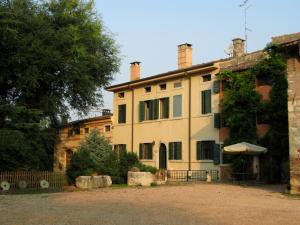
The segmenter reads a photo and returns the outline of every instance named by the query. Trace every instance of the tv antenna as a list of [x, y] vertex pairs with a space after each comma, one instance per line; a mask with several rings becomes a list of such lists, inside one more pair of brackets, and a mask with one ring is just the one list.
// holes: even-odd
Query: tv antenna
[[249, 0], [244, 0], [239, 6], [239, 7], [244, 9], [244, 32], [245, 46], [246, 54], [247, 52], [247, 45], [248, 35], [248, 31], [252, 31], [252, 30], [248, 28], [247, 21], [247, 13], [248, 9], [252, 6], [249, 2]]

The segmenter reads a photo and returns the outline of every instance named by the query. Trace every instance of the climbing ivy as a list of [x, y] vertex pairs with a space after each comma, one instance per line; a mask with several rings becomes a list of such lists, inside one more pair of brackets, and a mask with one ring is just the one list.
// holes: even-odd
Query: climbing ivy
[[[268, 154], [265, 158], [266, 171], [267, 171], [266, 177], [271, 177], [271, 182], [277, 182], [283, 179], [279, 174], [282, 174], [281, 165], [288, 160], [289, 143], [288, 142], [288, 125], [287, 102], [287, 89], [288, 85], [286, 75], [286, 68], [287, 68], [285, 55], [280, 47], [275, 45], [269, 44], [264, 50], [265, 55], [256, 65], [244, 72], [235, 72], [227, 71], [220, 73], [219, 78], [225, 82], [226, 87], [223, 91], [224, 95], [221, 101], [222, 117], [226, 120], [222, 122], [225, 126], [230, 128], [230, 138], [224, 141], [225, 145], [246, 141], [259, 144], [268, 148]], [[260, 101], [260, 96], [256, 91], [256, 80], [262, 80], [267, 84], [272, 86], [271, 90], [269, 94], [269, 100]], [[257, 135], [256, 122], [259, 119], [270, 125], [270, 129], [266, 135], [260, 140]], [[255, 116], [260, 115], [260, 117]]]

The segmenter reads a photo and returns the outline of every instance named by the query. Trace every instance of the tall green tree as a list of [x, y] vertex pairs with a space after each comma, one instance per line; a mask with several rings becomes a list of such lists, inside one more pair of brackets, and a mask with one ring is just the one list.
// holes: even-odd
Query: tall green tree
[[[105, 28], [99, 15], [95, 12], [93, 2], [80, 0], [53, 0], [45, 1], [23, 0], [8, 0], [0, 2], [0, 115], [0, 131], [4, 129], [5, 136], [0, 136], [3, 146], [6, 146], [7, 125], [9, 120], [11, 137], [19, 140], [32, 151], [32, 156], [39, 147], [48, 151], [48, 156], [52, 154], [54, 141], [46, 142], [46, 136], [54, 137], [63, 118], [67, 118], [72, 109], [85, 114], [93, 107], [101, 105], [102, 101], [101, 89], [110, 83], [113, 78], [113, 74], [118, 71], [120, 61], [118, 47], [109, 31]], [[18, 117], [22, 116], [22, 112], [18, 113], [20, 108], [26, 110], [30, 115], [24, 123], [31, 123], [33, 117], [37, 129], [21, 129], [15, 120], [12, 115]], [[0, 147], [1, 154], [7, 153], [6, 148]], [[41, 121], [45, 122], [46, 127], [38, 126]], [[18, 152], [23, 148], [19, 146], [17, 151], [15, 147], [10, 147]], [[32, 168], [38, 169], [39, 167], [32, 163]], [[13, 156], [11, 152], [7, 155]]]

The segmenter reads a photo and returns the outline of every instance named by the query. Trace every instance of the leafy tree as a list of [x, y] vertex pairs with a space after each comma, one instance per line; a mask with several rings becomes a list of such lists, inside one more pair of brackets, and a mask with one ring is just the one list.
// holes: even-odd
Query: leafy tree
[[[53, 155], [54, 144], [57, 138], [57, 131], [62, 121], [68, 118], [70, 110], [75, 110], [81, 113], [87, 113], [92, 107], [101, 105], [102, 100], [101, 89], [111, 81], [114, 73], [118, 71], [120, 61], [118, 48], [111, 34], [105, 28], [101, 19], [94, 10], [92, 1], [72, 0], [53, 0], [45, 1], [23, 0], [8, 0], [0, 2], [0, 116], [0, 138], [2, 142], [0, 154], [6, 156], [2, 169], [13, 169], [15, 164], [16, 168], [38, 169], [52, 165], [49, 155]], [[21, 156], [26, 150], [33, 161], [38, 163], [27, 164]], [[32, 113], [23, 116], [21, 110]], [[39, 126], [41, 121], [48, 125], [43, 127]], [[11, 140], [16, 140], [20, 145], [13, 144]], [[9, 120], [9, 139], [7, 128]], [[51, 137], [51, 141], [47, 141], [47, 136]], [[22, 122], [18, 122], [22, 116]]]

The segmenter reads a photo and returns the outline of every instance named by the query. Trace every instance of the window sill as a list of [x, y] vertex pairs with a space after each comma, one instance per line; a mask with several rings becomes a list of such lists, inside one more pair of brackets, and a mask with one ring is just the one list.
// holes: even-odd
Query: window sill
[[140, 159], [140, 161], [145, 162], [154, 162], [154, 160], [152, 159]]
[[208, 159], [204, 159], [202, 160], [197, 160], [197, 162], [204, 163], [212, 163], [215, 161]]
[[169, 158], [169, 162], [173, 163], [174, 161], [174, 163], [179, 162], [183, 162], [183, 160], [182, 159], [178, 160], [174, 159], [170, 160]]

